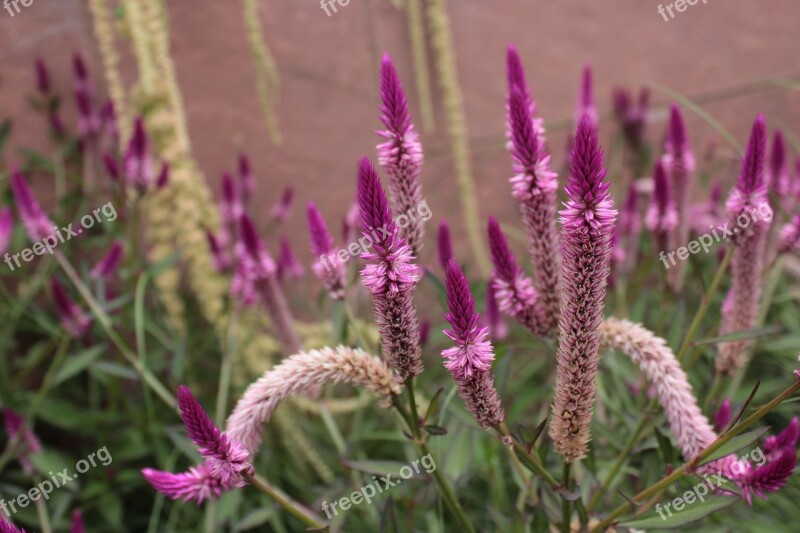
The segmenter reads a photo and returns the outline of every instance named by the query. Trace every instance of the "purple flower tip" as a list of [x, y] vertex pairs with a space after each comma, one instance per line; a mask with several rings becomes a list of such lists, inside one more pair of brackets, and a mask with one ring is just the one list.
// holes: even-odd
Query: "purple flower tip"
[[409, 129], [411, 122], [411, 116], [408, 109], [407, 100], [403, 87], [395, 67], [389, 54], [384, 54], [380, 72], [381, 120], [389, 131], [399, 136], [404, 135]]
[[789, 192], [784, 190], [785, 186], [784, 182], [786, 169], [786, 153], [784, 139], [781, 130], [776, 130], [774, 134], [772, 146], [770, 154], [769, 173], [769, 184], [780, 193]]
[[241, 237], [247, 251], [252, 258], [257, 258], [262, 247], [261, 241], [257, 231], [251, 219], [247, 214], [243, 214], [240, 219], [241, 233]]
[[88, 71], [86, 65], [82, 56], [80, 53], [75, 53], [73, 56], [73, 67], [75, 75], [78, 79], [83, 80], [88, 77]]
[[764, 442], [764, 451], [768, 454], [776, 452], [783, 448], [790, 448], [794, 450], [797, 444], [798, 439], [800, 436], [800, 423], [797, 417], [793, 417], [788, 426], [779, 435], [767, 437]]
[[241, 176], [249, 175], [251, 171], [250, 168], [250, 164], [247, 155], [243, 153], [239, 155], [239, 172]]
[[4, 255], [7, 251], [13, 235], [13, 216], [9, 207], [4, 207], [0, 213], [0, 255]]
[[34, 197], [33, 193], [30, 188], [23, 174], [17, 169], [15, 169], [11, 179], [11, 187], [14, 195], [19, 216], [31, 240], [36, 241], [42, 240], [46, 236], [51, 234], [54, 226]]
[[670, 187], [665, 168], [661, 160], [658, 160], [655, 168], [653, 177], [654, 183], [653, 197], [654, 201], [659, 207], [662, 212], [666, 210], [670, 202]]
[[719, 408], [715, 414], [714, 419], [714, 427], [717, 432], [721, 432], [727, 425], [729, 423], [731, 415], [731, 400], [726, 398], [722, 403]]
[[742, 164], [742, 170], [737, 183], [737, 186], [743, 193], [748, 194], [753, 192], [763, 184], [765, 159], [766, 157], [766, 126], [764, 116], [759, 114], [753, 126], [748, 144]]
[[495, 217], [489, 217], [488, 224], [488, 236], [492, 259], [496, 275], [501, 279], [509, 283], [513, 282], [521, 270], [509, 246], [506, 238], [498, 222]]
[[25, 530], [17, 527], [10, 522], [6, 520], [4, 515], [0, 515], [0, 533], [26, 533]]
[[47, 67], [42, 58], [38, 57], [35, 62], [37, 87], [38, 91], [44, 95], [48, 94], [50, 91], [50, 79]]
[[75, 509], [73, 512], [71, 522], [70, 533], [85, 533], [86, 531], [82, 511], [79, 509]]
[[442, 352], [443, 356], [447, 359], [445, 366], [458, 379], [471, 377], [473, 373], [486, 371], [490, 369], [494, 356], [491, 344], [486, 338], [488, 333], [487, 328], [478, 326], [480, 316], [475, 311], [475, 303], [467, 280], [459, 266], [451, 259], [447, 265], [446, 276], [446, 289], [449, 312], [444, 316], [453, 329], [444, 333], [455, 342], [455, 346]]
[[322, 255], [328, 253], [334, 245], [334, 241], [323, 218], [321, 213], [313, 202], [309, 202], [307, 206], [307, 217], [311, 243], [311, 251], [316, 256]]
[[103, 156], [103, 162], [109, 177], [115, 181], [119, 180], [119, 166], [115, 157], [108, 152], [104, 152], [102, 158]]
[[687, 143], [687, 139], [684, 121], [679, 107], [676, 103], [672, 103], [670, 111], [669, 136], [668, 142], [672, 151], [679, 153], [684, 149]]
[[513, 147], [512, 155], [514, 160], [516, 172], [528, 174], [534, 177], [534, 184], [540, 176], [537, 167], [539, 159], [539, 139], [531, 115], [531, 98], [521, 85], [514, 85], [510, 87], [509, 112], [511, 136]]
[[122, 244], [118, 241], [114, 241], [105, 256], [95, 265], [90, 274], [91, 279], [110, 278], [115, 274], [123, 258], [124, 252]]
[[271, 218], [280, 222], [285, 221], [289, 216], [291, 212], [291, 208], [294, 194], [294, 188], [288, 185], [284, 190], [280, 198], [272, 208], [270, 212]]
[[170, 170], [169, 163], [165, 162], [162, 165], [161, 170], [157, 179], [156, 185], [159, 190], [165, 188], [169, 183], [169, 174]]
[[382, 187], [376, 170], [368, 158], [364, 156], [359, 163], [358, 178], [358, 199], [363, 232], [370, 233], [373, 229], [384, 228], [392, 234], [396, 233], [396, 226], [392, 219], [392, 215], [386, 195]]
[[527, 89], [524, 68], [522, 64], [521, 59], [514, 44], [510, 43], [507, 48], [506, 65], [507, 83], [508, 81], [509, 92], [514, 86], [519, 87], [524, 93]]
[[586, 64], [583, 70], [581, 90], [581, 104], [584, 109], [588, 109], [594, 107], [593, 88], [593, 76], [591, 64]]
[[437, 239], [439, 260], [443, 270], [447, 271], [447, 264], [453, 257], [452, 245], [449, 226], [445, 220], [442, 220], [439, 225]]

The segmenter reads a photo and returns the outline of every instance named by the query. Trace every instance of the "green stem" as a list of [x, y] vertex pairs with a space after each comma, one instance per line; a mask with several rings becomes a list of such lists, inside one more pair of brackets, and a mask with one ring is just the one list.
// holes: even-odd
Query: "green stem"
[[[592, 529], [592, 533], [599, 533], [612, 524], [619, 517], [631, 509], [634, 505], [644, 501], [668, 487], [673, 483], [693, 471], [697, 465], [724, 445], [734, 437], [747, 429], [796, 392], [800, 387], [800, 380], [796, 380], [793, 384], [772, 400], [739, 424], [718, 438], [694, 458], [669, 475], [663, 478], [658, 482], [639, 493], [615, 509], [601, 522]], [[640, 511], [643, 506], [639, 506]]]
[[[571, 517], [571, 507], [569, 499], [565, 497], [562, 497], [562, 520], [561, 529], [562, 533], [570, 533]], [[565, 459], [563, 467], [562, 482], [565, 491], [571, 491], [571, 463]]]
[[510, 440], [517, 455], [522, 461], [527, 466], [552, 487], [550, 488], [557, 489], [561, 487], [557, 480], [547, 471], [541, 463], [537, 455], [532, 454], [508, 432], [504, 425], [494, 427], [495, 430], [505, 442]]
[[280, 505], [293, 516], [314, 530], [326, 531], [330, 530], [328, 524], [310, 510], [299, 503], [293, 500], [287, 495], [264, 479], [257, 475], [244, 474], [243, 477], [255, 488], [268, 496]]

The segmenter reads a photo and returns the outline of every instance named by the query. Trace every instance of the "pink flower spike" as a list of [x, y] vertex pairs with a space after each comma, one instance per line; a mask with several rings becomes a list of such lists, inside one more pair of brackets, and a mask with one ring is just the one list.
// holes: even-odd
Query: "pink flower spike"
[[345, 292], [346, 272], [344, 266], [339, 259], [337, 253], [332, 253], [334, 244], [333, 238], [329, 232], [321, 213], [313, 202], [309, 202], [307, 206], [307, 217], [309, 229], [312, 253], [316, 258], [312, 266], [315, 275], [320, 279], [332, 298], [337, 301], [343, 299]]
[[11, 522], [7, 521], [4, 515], [0, 514], [0, 533], [27, 533], [24, 529], [19, 528], [12, 524]]
[[236, 225], [244, 213], [244, 208], [241, 199], [237, 193], [233, 179], [229, 172], [225, 172], [222, 177], [221, 184], [221, 192], [222, 196], [221, 200], [220, 209], [221, 218], [224, 224], [231, 225]]
[[438, 259], [443, 270], [446, 271], [448, 262], [453, 258], [452, 244], [449, 227], [445, 219], [440, 221], [437, 238], [438, 250]]
[[29, 238], [33, 241], [40, 241], [45, 237], [51, 235], [54, 229], [54, 225], [35, 198], [23, 174], [18, 170], [14, 170], [11, 180], [11, 187], [16, 201], [16, 205], [19, 217], [28, 234]]
[[224, 486], [232, 483], [237, 486], [243, 486], [245, 482], [242, 476], [253, 475], [253, 468], [247, 450], [239, 443], [230, 439], [216, 427], [202, 407], [190, 391], [188, 387], [181, 385], [178, 390], [178, 402], [180, 413], [189, 437], [198, 447], [200, 454], [206, 458], [206, 463], [212, 476], [219, 478]]
[[0, 255], [5, 255], [9, 248], [13, 235], [13, 217], [9, 207], [4, 207], [0, 213]]
[[53, 278], [51, 282], [51, 288], [53, 295], [55, 306], [63, 327], [68, 334], [75, 338], [83, 337], [87, 333], [92, 322], [91, 318], [84, 314], [78, 305], [70, 299], [66, 291], [57, 279]]
[[[734, 475], [734, 479], [741, 489], [742, 496], [751, 506], [753, 493], [766, 500], [766, 493], [775, 492], [784, 486], [794, 471], [797, 461], [797, 451], [793, 448], [783, 448], [774, 454], [767, 462], [757, 466], [747, 464], [742, 468], [742, 462], [738, 463], [740, 467], [733, 466], [732, 471]], [[736, 470], [745, 470], [740, 475]]]
[[496, 340], [502, 340], [508, 335], [508, 327], [500, 312], [499, 306], [493, 285], [489, 283], [486, 288], [485, 303], [485, 322], [489, 330], [491, 337]]
[[36, 469], [29, 456], [38, 453], [43, 450], [38, 438], [32, 430], [25, 425], [25, 421], [22, 416], [8, 408], [2, 410], [6, 434], [9, 442], [16, 442], [15, 457], [20, 464], [23, 470], [28, 476], [32, 476], [36, 473]]
[[86, 530], [83, 518], [83, 515], [80, 509], [75, 509], [73, 512], [71, 522], [70, 533], [86, 533]]
[[280, 251], [277, 263], [277, 275], [279, 280], [288, 279], [299, 279], [303, 277], [304, 273], [304, 269], [302, 265], [295, 256], [292, 250], [288, 239], [284, 237], [280, 242]]
[[270, 217], [274, 220], [280, 223], [286, 221], [289, 217], [291, 213], [292, 203], [294, 192], [294, 188], [290, 186], [285, 188], [280, 199], [270, 210]]
[[231, 265], [231, 258], [227, 251], [223, 247], [213, 232], [207, 230], [206, 235], [207, 241], [212, 254], [212, 258], [216, 269], [220, 272], [227, 272]]
[[786, 151], [782, 131], [776, 130], [773, 137], [773, 141], [769, 159], [769, 164], [765, 174], [765, 180], [767, 187], [773, 190], [780, 196], [788, 194], [790, 186], [788, 171], [786, 160]]
[[731, 414], [731, 400], [726, 398], [720, 406], [715, 415], [713, 421], [714, 429], [717, 433], [721, 433], [724, 428], [726, 427], [730, 420]]
[[101, 278], [106, 279], [113, 277], [115, 275], [124, 256], [124, 250], [122, 244], [118, 241], [114, 241], [103, 258], [94, 266], [90, 274], [91, 278], [96, 280]]
[[127, 184], [137, 189], [141, 192], [145, 192], [155, 179], [152, 159], [148, 149], [148, 140], [141, 117], [135, 119], [134, 128], [124, 158], [123, 168]]
[[239, 157], [239, 177], [242, 193], [243, 201], [252, 196], [255, 190], [255, 177], [252, 171], [249, 160], [246, 154], [242, 153]]
[[657, 253], [667, 253], [671, 248], [671, 236], [677, 226], [678, 220], [676, 208], [671, 196], [670, 187], [663, 161], [659, 160], [656, 165], [653, 176], [654, 186], [653, 194], [646, 215], [646, 225], [653, 235]]
[[120, 171], [119, 166], [116, 159], [108, 152], [104, 152], [102, 157], [104, 166], [108, 175], [114, 181], [118, 181], [120, 176]]
[[790, 448], [793, 450], [796, 448], [797, 442], [800, 435], [800, 425], [798, 421], [798, 417], [794, 416], [789, 424], [779, 435], [767, 437], [764, 442], [763, 447], [768, 456], [784, 448]]
[[168, 186], [169, 183], [170, 169], [169, 163], [163, 162], [159, 175], [156, 181], [156, 189], [161, 190]]
[[593, 85], [593, 76], [591, 64], [586, 64], [582, 72], [581, 87], [576, 108], [575, 123], [578, 125], [583, 117], [587, 117], [592, 120], [595, 124], [598, 122], [599, 116], [597, 109], [594, 102]]
[[36, 84], [38, 92], [45, 96], [49, 96], [51, 88], [49, 72], [44, 62], [41, 57], [37, 57], [35, 61]]
[[141, 471], [143, 476], [157, 491], [174, 500], [193, 501], [199, 505], [204, 501], [212, 498], [219, 498], [223, 490], [231, 490], [233, 486], [224, 487], [219, 478], [211, 474], [207, 466], [201, 465], [189, 469], [189, 471], [181, 473], [172, 473], [146, 468]]

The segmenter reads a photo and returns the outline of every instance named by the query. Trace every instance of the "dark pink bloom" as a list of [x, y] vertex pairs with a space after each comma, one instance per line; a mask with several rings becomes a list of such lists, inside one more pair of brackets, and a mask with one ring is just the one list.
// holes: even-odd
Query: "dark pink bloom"
[[452, 245], [449, 226], [445, 220], [441, 220], [438, 230], [437, 240], [438, 248], [438, 258], [442, 269], [446, 271], [447, 265], [453, 257]]
[[538, 296], [530, 278], [526, 277], [522, 269], [518, 264], [498, 223], [494, 217], [490, 217], [488, 224], [488, 237], [494, 270], [491, 279], [491, 283], [501, 311], [513, 317], [522, 325], [539, 337], [546, 333], [543, 316], [543, 311], [538, 301]]
[[414, 256], [419, 255], [424, 235], [424, 220], [416, 214], [423, 201], [420, 178], [423, 161], [423, 154], [419, 136], [412, 124], [405, 93], [396, 70], [389, 55], [384, 53], [380, 74], [381, 96], [381, 120], [386, 129], [377, 131], [378, 135], [387, 140], [377, 146], [378, 161], [388, 177], [390, 195], [393, 209], [399, 216], [408, 216], [408, 223], [399, 230]]
[[307, 208], [307, 217], [310, 235], [312, 253], [316, 258], [312, 266], [315, 275], [321, 280], [333, 300], [342, 300], [345, 294], [346, 270], [333, 247], [334, 241], [320, 212], [313, 202], [309, 202]]
[[241, 198], [237, 193], [234, 181], [230, 173], [226, 172], [222, 175], [221, 185], [221, 193], [220, 213], [223, 224], [236, 226], [244, 212], [244, 207], [242, 203]]
[[716, 413], [713, 420], [714, 429], [718, 434], [727, 426], [730, 420], [731, 416], [731, 400], [726, 398], [722, 403]]
[[231, 267], [231, 259], [227, 249], [223, 247], [218, 238], [210, 231], [206, 231], [206, 236], [212, 255], [215, 268], [220, 272], [225, 272]]
[[485, 323], [489, 330], [491, 337], [497, 340], [502, 340], [508, 335], [508, 327], [500, 312], [499, 306], [493, 285], [489, 283], [486, 288], [485, 299]]
[[6, 520], [4, 514], [0, 514], [0, 533], [26, 533], [25, 530], [17, 527], [10, 522]]
[[72, 337], [77, 338], [84, 336], [87, 333], [92, 321], [80, 308], [77, 304], [70, 299], [66, 291], [58, 280], [53, 278], [51, 282], [51, 288], [57, 313], [64, 328]]
[[13, 234], [13, 216], [9, 207], [4, 207], [0, 213], [0, 255], [5, 255], [9, 248]]
[[741, 489], [742, 496], [751, 506], [753, 494], [765, 499], [766, 493], [775, 492], [785, 485], [795, 468], [797, 460], [797, 453], [795, 449], [786, 447], [779, 450], [765, 463], [756, 466], [740, 461], [731, 465], [734, 479]]
[[51, 88], [49, 72], [42, 58], [38, 57], [35, 62], [36, 78], [36, 82], [37, 90], [44, 96], [49, 96]]
[[54, 225], [36, 200], [23, 174], [18, 170], [14, 170], [11, 180], [11, 187], [16, 201], [16, 205], [19, 217], [28, 234], [29, 238], [33, 241], [40, 241], [45, 237], [52, 234], [54, 229]]
[[70, 533], [86, 533], [86, 530], [84, 522], [82, 513], [80, 509], [75, 509], [73, 512], [71, 522]]
[[649, 107], [649, 99], [650, 95], [649, 91], [645, 86], [640, 89], [638, 102], [634, 104], [632, 95], [627, 89], [619, 88], [614, 90], [613, 97], [613, 106], [615, 117], [619, 123], [626, 141], [633, 150], [639, 150], [644, 142], [645, 132]]
[[620, 213], [619, 222], [615, 229], [615, 245], [613, 259], [622, 273], [627, 273], [631, 271], [635, 263], [642, 226], [642, 221], [639, 211], [638, 192], [634, 183], [630, 183], [627, 196]]
[[774, 134], [772, 146], [769, 158], [769, 163], [766, 169], [764, 178], [766, 186], [774, 191], [781, 197], [790, 193], [790, 181], [786, 159], [786, 151], [782, 131], [776, 130]]
[[791, 252], [800, 248], [800, 214], [794, 216], [790, 222], [784, 225], [781, 231], [778, 252], [781, 254], [791, 253]]
[[127, 184], [137, 189], [141, 192], [146, 191], [155, 179], [152, 159], [148, 149], [148, 140], [142, 119], [140, 117], [135, 120], [134, 127], [124, 158], [123, 169]]
[[671, 237], [678, 223], [677, 211], [673, 200], [667, 175], [663, 162], [659, 160], [656, 164], [653, 176], [654, 187], [651, 199], [646, 215], [646, 225], [653, 235], [657, 252], [668, 252], [672, 243]]
[[295, 256], [292, 250], [288, 239], [284, 237], [280, 242], [280, 249], [277, 262], [277, 275], [279, 280], [288, 279], [298, 279], [303, 277], [304, 273], [304, 269], [302, 265]]
[[10, 443], [14, 443], [15, 449], [14, 456], [19, 462], [23, 470], [27, 475], [32, 476], [36, 470], [29, 456], [42, 450], [41, 444], [39, 440], [32, 430], [25, 425], [25, 421], [22, 416], [8, 408], [4, 408], [2, 411], [4, 419], [4, 424], [7, 437]]
[[239, 159], [239, 178], [242, 196], [243, 201], [250, 197], [255, 191], [255, 177], [252, 171], [249, 160], [246, 154], [240, 154]]
[[115, 157], [108, 152], [104, 152], [102, 157], [105, 168], [110, 178], [115, 181], [118, 181], [120, 174], [119, 165]]
[[797, 417], [793, 417], [788, 426], [779, 434], [775, 436], [769, 436], [764, 440], [763, 449], [769, 458], [773, 454], [784, 448], [789, 448], [793, 450], [796, 448], [797, 442], [800, 435], [800, 424]]
[[413, 262], [411, 250], [399, 233], [399, 229], [392, 219], [392, 214], [377, 173], [367, 157], [361, 160], [359, 167], [358, 193], [363, 237], [373, 242], [372, 249], [363, 252], [361, 256], [368, 263], [361, 272], [362, 283], [372, 295], [374, 312], [381, 336], [383, 354], [400, 381], [421, 374], [423, 369], [421, 360], [417, 314], [413, 303], [413, 291], [420, 279], [419, 269]]
[[459, 387], [459, 392], [468, 411], [472, 413], [483, 428], [488, 428], [502, 423], [504, 415], [490, 372], [494, 354], [491, 342], [487, 340], [488, 328], [479, 326], [479, 314], [475, 312], [475, 304], [466, 278], [458, 265], [452, 259], [448, 264], [446, 275], [446, 286], [449, 312], [444, 316], [453, 329], [443, 331], [456, 345], [441, 352], [445, 360], [444, 365], [451, 374]]
[[163, 189], [169, 184], [170, 168], [169, 163], [163, 161], [160, 172], [156, 181], [156, 188], [159, 190]]
[[113, 277], [115, 275], [124, 256], [124, 250], [122, 244], [118, 241], [114, 241], [103, 258], [94, 266], [89, 276], [93, 279], [105, 278], [106, 279]]
[[290, 186], [285, 188], [278, 202], [270, 209], [270, 217], [277, 222], [283, 222], [288, 219], [291, 213], [292, 202], [294, 193], [294, 188]]
[[585, 116], [592, 120], [596, 124], [600, 118], [594, 102], [593, 85], [593, 75], [591, 65], [587, 64], [583, 68], [580, 90], [576, 107], [575, 120], [576, 125], [579, 124], [581, 119]]
[[74, 91], [75, 98], [78, 111], [79, 125], [79, 132], [82, 137], [89, 137], [94, 135], [99, 132], [102, 126], [102, 120], [94, 102], [94, 87], [82, 58], [79, 54], [75, 54], [73, 64], [76, 78], [75, 82]]
[[108, 141], [113, 145], [117, 144], [119, 138], [119, 134], [115, 107], [114, 106], [112, 100], [108, 100], [100, 107], [100, 120], [103, 134], [107, 137]]
[[570, 175], [566, 191], [568, 199], [560, 213], [562, 226], [562, 274], [563, 304], [559, 324], [556, 388], [549, 434], [555, 445], [556, 452], [564, 456], [566, 461], [571, 462], [585, 455], [590, 437], [589, 429], [596, 392], [600, 337], [599, 330], [603, 317], [604, 302], [611, 254], [611, 240], [617, 212], [614, 207], [603, 163], [603, 152], [598, 139], [596, 125], [589, 116], [583, 116], [579, 122], [570, 160]]

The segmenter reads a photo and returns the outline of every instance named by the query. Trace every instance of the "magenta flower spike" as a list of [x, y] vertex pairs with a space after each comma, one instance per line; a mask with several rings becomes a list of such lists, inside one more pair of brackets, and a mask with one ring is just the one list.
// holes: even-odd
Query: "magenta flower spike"
[[721, 433], [724, 428], [726, 427], [730, 420], [731, 416], [731, 400], [726, 398], [722, 403], [715, 414], [713, 421], [714, 429], [717, 433]]
[[75, 54], [73, 62], [75, 77], [74, 93], [78, 114], [80, 135], [84, 138], [93, 136], [99, 132], [102, 126], [102, 122], [101, 117], [94, 103], [94, 87], [82, 57], [78, 54]]
[[784, 486], [794, 471], [797, 461], [797, 453], [795, 449], [786, 447], [779, 450], [765, 463], [756, 466], [740, 461], [732, 466], [733, 478], [741, 490], [742, 497], [752, 506], [753, 493], [765, 500], [767, 493], [775, 492]]
[[314, 273], [322, 282], [333, 300], [341, 300], [345, 297], [346, 275], [346, 270], [334, 249], [334, 240], [330, 233], [321, 213], [313, 202], [309, 202], [307, 208], [307, 215], [310, 237], [312, 254], [317, 257], [312, 266]]
[[636, 151], [640, 150], [644, 141], [650, 94], [648, 88], [644, 87], [640, 89], [638, 103], [634, 104], [632, 95], [627, 89], [619, 88], [614, 90], [613, 97], [613, 108], [615, 116], [620, 125], [626, 141], [631, 148]]
[[159, 191], [163, 189], [169, 185], [170, 169], [169, 163], [163, 162], [158, 176], [156, 182], [156, 187]]
[[4, 207], [0, 213], [0, 255], [5, 255], [9, 249], [13, 235], [13, 216], [9, 207]]
[[289, 186], [284, 189], [284, 190], [278, 202], [270, 209], [270, 217], [277, 222], [281, 223], [287, 220], [291, 213], [292, 204], [294, 193], [293, 187]]
[[449, 226], [444, 218], [440, 223], [437, 236], [438, 252], [438, 256], [440, 264], [443, 270], [446, 271], [448, 262], [453, 258], [452, 245]]
[[490, 371], [494, 356], [491, 342], [487, 340], [488, 328], [479, 326], [479, 314], [475, 312], [475, 304], [466, 278], [458, 265], [452, 259], [448, 264], [446, 274], [446, 284], [448, 311], [445, 317], [453, 329], [443, 331], [456, 345], [441, 352], [445, 360], [444, 366], [453, 377], [459, 389], [459, 393], [465, 404], [466, 409], [474, 415], [480, 426], [484, 429], [497, 426], [504, 421], [504, 413]]
[[583, 116], [579, 122], [570, 159], [570, 175], [566, 190], [568, 199], [561, 211], [563, 260], [561, 272], [564, 305], [560, 316], [555, 399], [553, 405], [549, 434], [554, 443], [556, 452], [562, 455], [568, 463], [585, 456], [590, 438], [589, 428], [595, 398], [600, 339], [599, 329], [603, 318], [604, 303], [611, 253], [611, 240], [617, 215], [605, 176], [606, 170], [603, 165], [603, 152], [599, 143], [596, 125], [589, 116]]
[[102, 134], [107, 138], [109, 144], [113, 146], [117, 145], [119, 138], [119, 133], [116, 112], [112, 100], [108, 100], [101, 106], [99, 114]]
[[795, 450], [800, 434], [800, 424], [796, 415], [791, 421], [789, 425], [779, 434], [775, 436], [769, 436], [764, 440], [763, 451], [769, 456], [785, 448]]
[[127, 185], [135, 188], [141, 192], [145, 192], [155, 179], [152, 159], [148, 149], [148, 140], [141, 117], [139, 117], [135, 120], [133, 132], [126, 151], [124, 157], [123, 169]]
[[11, 180], [11, 188], [13, 192], [19, 217], [29, 237], [33, 241], [41, 241], [43, 238], [52, 234], [55, 227], [35, 198], [23, 174], [18, 170], [14, 170]]
[[581, 119], [585, 116], [592, 120], [593, 123], [598, 124], [599, 116], [594, 100], [593, 87], [593, 72], [590, 64], [586, 64], [583, 69], [580, 90], [576, 107], [575, 120], [576, 125], [579, 124]]
[[3, 408], [2, 412], [4, 420], [4, 425], [7, 437], [9, 442], [16, 442], [15, 457], [20, 464], [23, 470], [27, 475], [32, 476], [36, 471], [34, 465], [29, 456], [37, 453], [41, 451], [42, 447], [38, 438], [31, 429], [26, 426], [24, 418], [19, 414], [8, 408]]
[[511, 316], [535, 335], [542, 336], [546, 334], [543, 317], [544, 313], [539, 303], [537, 293], [532, 284], [531, 278], [526, 277], [522, 269], [518, 264], [498, 223], [494, 217], [490, 217], [488, 223], [488, 237], [494, 270], [491, 277], [491, 283], [501, 311]]
[[83, 337], [87, 333], [92, 322], [91, 318], [84, 313], [77, 304], [70, 299], [65, 289], [57, 279], [53, 278], [51, 282], [51, 288], [57, 313], [58, 313], [62, 326], [68, 334], [75, 338]]
[[41, 57], [37, 57], [35, 61], [36, 84], [38, 92], [43, 96], [49, 96], [51, 90], [50, 77], [49, 72], [46, 65]]
[[148, 468], [141, 469], [142, 475], [157, 491], [174, 500], [193, 501], [199, 504], [212, 498], [219, 498], [223, 492], [235, 488], [231, 486], [223, 486], [220, 479], [211, 474], [208, 467], [204, 465], [190, 468], [187, 472], [179, 473], [171, 473]]
[[638, 249], [638, 245], [642, 227], [642, 223], [639, 211], [639, 194], [634, 183], [630, 183], [627, 195], [619, 216], [619, 222], [616, 228], [618, 236], [618, 242], [615, 251], [614, 259], [623, 273], [627, 273], [631, 271], [635, 262]]
[[765, 173], [765, 183], [768, 188], [775, 191], [781, 197], [789, 193], [790, 184], [786, 159], [786, 150], [782, 132], [776, 129], [774, 136], [769, 158], [769, 164]]
[[291, 248], [290, 242], [285, 237], [280, 240], [280, 250], [277, 263], [277, 275], [279, 280], [290, 279], [298, 279], [302, 278], [305, 272], [302, 264], [298, 261]]
[[424, 204], [420, 178], [423, 161], [423, 153], [418, 134], [414, 128], [405, 93], [397, 72], [389, 55], [384, 53], [381, 68], [380, 77], [381, 95], [380, 118], [386, 129], [375, 132], [386, 141], [376, 145], [379, 164], [387, 175], [392, 208], [399, 218], [405, 216], [408, 220], [406, 224], [400, 228], [400, 233], [411, 250], [412, 255], [418, 256], [423, 244], [424, 230], [424, 219], [418, 215], [419, 206]]
[[25, 530], [17, 527], [7, 520], [4, 515], [0, 515], [0, 533], [26, 533]]
[[90, 273], [90, 277], [95, 280], [100, 279], [109, 279], [115, 275], [124, 257], [124, 249], [122, 245], [119, 241], [114, 241], [104, 256], [93, 268]]
[[244, 207], [238, 194], [236, 188], [234, 181], [230, 173], [226, 172], [222, 175], [221, 184], [221, 197], [220, 212], [221, 218], [224, 224], [235, 227], [239, 222], [244, 212]]
[[787, 254], [799, 249], [800, 249], [800, 214], [793, 216], [791, 221], [784, 225], [781, 231], [778, 252], [780, 254]]
[[362, 235], [373, 242], [372, 248], [360, 256], [368, 263], [361, 271], [362, 283], [372, 295], [374, 313], [381, 337], [383, 354], [388, 364], [394, 371], [399, 381], [405, 381], [421, 374], [423, 369], [420, 349], [418, 320], [413, 302], [413, 291], [420, 279], [420, 269], [412, 262], [414, 258], [410, 248], [399, 234], [399, 229], [393, 220], [389, 204], [377, 173], [367, 157], [360, 161], [358, 173], [358, 198], [361, 216]]
[[120, 177], [120, 172], [119, 165], [116, 159], [113, 155], [108, 152], [104, 152], [102, 156], [103, 163], [107, 173], [110, 178], [114, 181], [118, 181]]
[[206, 234], [207, 241], [212, 254], [214, 265], [217, 270], [222, 273], [227, 272], [231, 265], [231, 259], [227, 250], [222, 245], [220, 241], [214, 233], [208, 230], [207, 229]]
[[79, 509], [75, 509], [72, 514], [70, 530], [70, 533], [86, 533], [86, 529], [84, 523], [82, 511]]
[[[742, 164], [742, 169], [735, 187], [731, 192], [726, 204], [729, 226], [739, 231], [732, 237], [735, 246], [731, 263], [732, 283], [728, 298], [729, 304], [724, 307], [720, 330], [721, 335], [748, 330], [755, 326], [763, 285], [762, 277], [767, 234], [772, 214], [767, 195], [767, 189], [764, 183], [764, 170], [766, 155], [766, 126], [763, 116], [759, 115], [754, 125]], [[752, 340], [723, 342], [719, 345], [716, 366], [717, 371], [724, 376], [733, 375], [745, 363]], [[759, 215], [754, 217], [751, 213]]]
[[646, 225], [653, 235], [656, 251], [661, 254], [669, 253], [672, 243], [671, 238], [678, 222], [676, 209], [671, 196], [670, 186], [663, 162], [659, 160], [656, 164], [653, 176], [654, 187], [651, 199], [646, 215]]
[[536, 104], [532, 96], [528, 87], [524, 70], [521, 59], [514, 45], [509, 43], [506, 58], [506, 67], [508, 95], [506, 103], [506, 128], [507, 148], [510, 152], [513, 150], [511, 112], [511, 105], [510, 101], [511, 95], [515, 88], [519, 89], [528, 99], [528, 111], [533, 123], [533, 129], [540, 144], [544, 145], [545, 139], [545, 134], [544, 121], [540, 118], [536, 116]]
[[502, 340], [508, 335], [508, 327], [500, 312], [494, 288], [490, 282], [486, 287], [485, 298], [485, 323], [488, 328], [492, 338], [498, 340]]
[[94, 88], [90, 78], [89, 77], [89, 73], [83, 58], [79, 53], [73, 54], [73, 70], [75, 77], [75, 89], [76, 93], [84, 92], [90, 96], [94, 94]]
[[239, 178], [242, 196], [242, 200], [245, 201], [255, 192], [255, 177], [252, 171], [249, 160], [246, 154], [242, 153], [239, 157]]
[[555, 334], [561, 302], [559, 276], [560, 257], [558, 232], [556, 227], [557, 175], [551, 168], [550, 156], [544, 146], [543, 131], [531, 114], [532, 98], [521, 85], [515, 85], [510, 88], [508, 103], [513, 176], [510, 180], [513, 195], [518, 203], [526, 231], [528, 250], [534, 270], [534, 285], [539, 296], [546, 334]]

